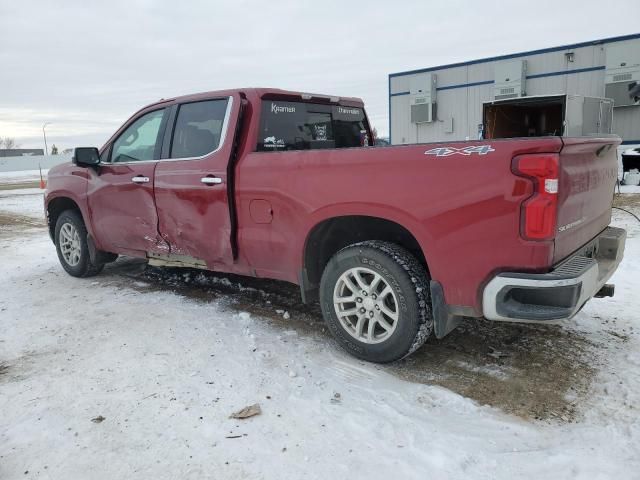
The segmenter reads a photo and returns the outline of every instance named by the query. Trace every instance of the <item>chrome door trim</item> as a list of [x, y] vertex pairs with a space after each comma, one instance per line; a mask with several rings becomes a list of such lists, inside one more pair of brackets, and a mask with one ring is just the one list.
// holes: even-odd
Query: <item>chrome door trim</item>
[[[157, 162], [177, 161], [194, 160], [200, 160], [217, 152], [224, 146], [228, 130], [230, 117], [233, 104], [233, 97], [228, 95], [228, 103], [223, 122], [219, 144], [218, 144], [217, 148], [201, 156], [197, 157], [171, 158], [135, 161], [129, 162], [105, 162], [104, 165], [116, 166], [119, 165], [133, 165]], [[213, 98], [200, 100], [196, 102], [184, 102], [187, 103], [198, 103], [199, 101], [220, 100], [224, 99], [225, 97], [220, 98]], [[178, 104], [179, 108], [182, 104]], [[166, 128], [170, 128], [168, 124]]]

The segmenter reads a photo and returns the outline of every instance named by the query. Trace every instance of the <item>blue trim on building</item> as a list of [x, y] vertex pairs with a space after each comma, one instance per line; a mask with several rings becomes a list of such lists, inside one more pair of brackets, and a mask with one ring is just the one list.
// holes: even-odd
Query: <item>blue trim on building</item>
[[600, 70], [605, 70], [605, 66], [597, 66], [595, 67], [590, 67], [578, 69], [545, 73], [539, 74], [527, 75], [526, 78], [529, 79], [533, 79], [553, 76], [573, 74], [582, 73]]
[[440, 87], [435, 88], [438, 91], [447, 90], [451, 89], [464, 88], [483, 85], [493, 84], [494, 82], [493, 80], [489, 80], [487, 81], [483, 81], [475, 82], [464, 84], [459, 84]]
[[623, 145], [636, 144], [640, 144], [640, 139], [638, 140], [625, 140], [620, 143]]
[[571, 49], [581, 48], [596, 45], [636, 39], [640, 38], [640, 33], [602, 39], [568, 45], [553, 47], [530, 51], [504, 55], [463, 62], [456, 63], [420, 69], [389, 74], [389, 78], [419, 73], [429, 72], [439, 70], [465, 66], [501, 60], [513, 59], [528, 56], [541, 54]]
[[[526, 79], [534, 79], [554, 76], [576, 74], [589, 72], [591, 71], [604, 70], [606, 66], [598, 66], [596, 67], [591, 67], [579, 69], [560, 71], [544, 73], [540, 74], [528, 75]], [[475, 86], [486, 85], [496, 83], [492, 80], [486, 80], [488, 81], [483, 81], [445, 86], [435, 88], [438, 91], [461, 88], [466, 88]], [[407, 95], [411, 93], [408, 91], [394, 93], [389, 97]]]

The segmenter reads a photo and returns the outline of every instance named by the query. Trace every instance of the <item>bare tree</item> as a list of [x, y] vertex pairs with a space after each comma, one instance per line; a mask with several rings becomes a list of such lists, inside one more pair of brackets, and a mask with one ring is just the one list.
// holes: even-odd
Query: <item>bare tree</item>
[[19, 147], [20, 145], [16, 142], [14, 138], [8, 137], [4, 137], [6, 138], [0, 138], [0, 148], [7, 149], [14, 149]]

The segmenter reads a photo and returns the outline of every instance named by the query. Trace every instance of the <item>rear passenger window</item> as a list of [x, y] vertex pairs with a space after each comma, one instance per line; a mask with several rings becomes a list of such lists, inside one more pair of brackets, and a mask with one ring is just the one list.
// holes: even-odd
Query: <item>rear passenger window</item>
[[170, 158], [184, 158], [201, 157], [217, 149], [219, 145], [225, 116], [227, 110], [228, 99], [210, 100], [179, 105], [172, 142]]
[[357, 147], [369, 145], [368, 128], [365, 118], [364, 112], [361, 108], [307, 103], [301, 102], [290, 102], [271, 100], [264, 100], [262, 104], [261, 123], [261, 131], [257, 146], [257, 151], [275, 151]]

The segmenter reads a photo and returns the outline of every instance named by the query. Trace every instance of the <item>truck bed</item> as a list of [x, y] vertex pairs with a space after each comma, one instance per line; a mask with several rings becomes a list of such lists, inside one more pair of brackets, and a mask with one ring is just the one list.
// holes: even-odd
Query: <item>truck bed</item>
[[[246, 253], [257, 274], [297, 282], [305, 238], [317, 223], [329, 216], [352, 215], [380, 216], [405, 226], [420, 243], [432, 278], [443, 285], [446, 303], [468, 315], [481, 315], [481, 300], [478, 288], [494, 274], [516, 268], [520, 271], [543, 273], [606, 227], [609, 221], [611, 198], [615, 179], [608, 175], [615, 161], [615, 146], [619, 139], [564, 139], [548, 137], [544, 138], [459, 142], [359, 149], [249, 153], [239, 163], [236, 191], [238, 196], [240, 250]], [[557, 238], [544, 241], [524, 240], [520, 234], [521, 204], [534, 193], [532, 183], [512, 173], [512, 158], [530, 153], [560, 153], [561, 170], [558, 225], [563, 226], [582, 219], [574, 228], [565, 228]], [[268, 226], [252, 223], [249, 208], [250, 199], [263, 197], [266, 186], [272, 193], [273, 222]], [[485, 153], [447, 153], [453, 150], [489, 144], [492, 151]], [[264, 242], [265, 229], [270, 242]], [[604, 153], [603, 145], [611, 145]]]

